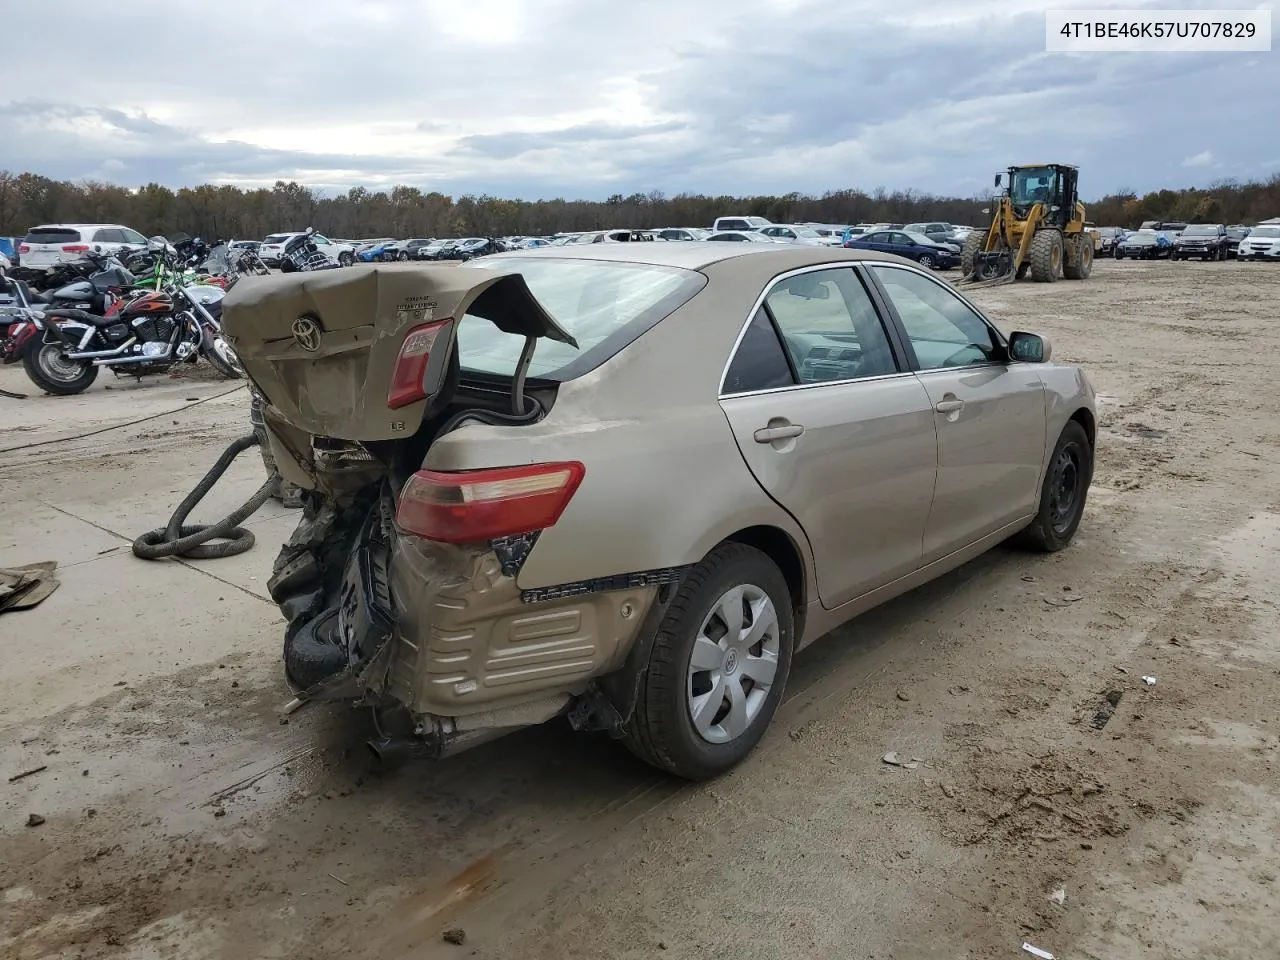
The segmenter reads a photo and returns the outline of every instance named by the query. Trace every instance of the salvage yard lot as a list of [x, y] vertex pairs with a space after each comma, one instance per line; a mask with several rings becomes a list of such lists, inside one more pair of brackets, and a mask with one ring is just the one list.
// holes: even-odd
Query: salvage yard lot
[[[248, 432], [248, 396], [224, 381], [104, 382], [77, 398], [0, 399], [0, 566], [57, 559], [63, 586], [35, 610], [0, 615], [0, 955], [13, 958], [432, 957], [857, 957], [968, 960], [1019, 956], [1023, 940], [1065, 958], [1233, 958], [1271, 955], [1280, 937], [1277, 600], [1280, 596], [1279, 271], [1262, 264], [1106, 262], [1085, 282], [1008, 285], [973, 295], [1006, 327], [1047, 334], [1058, 358], [1084, 364], [1101, 396], [1097, 477], [1075, 545], [1047, 558], [1001, 549], [860, 619], [796, 657], [786, 701], [759, 750], [724, 779], [696, 787], [667, 780], [606, 741], [552, 723], [440, 763], [378, 770], [360, 745], [370, 732], [339, 706], [312, 705], [282, 722], [281, 618], [264, 591], [272, 560], [296, 517], [273, 502], [250, 521], [259, 545], [240, 558], [152, 564], [131, 557], [127, 539], [161, 524], [229, 440]], [[261, 461], [250, 451], [192, 518], [219, 517], [261, 483]], [[0, 369], [0, 387], [31, 393], [19, 368]], [[1105, 727], [1092, 722], [1109, 691], [1121, 696]], [[65, 439], [156, 413], [154, 419], [81, 439]], [[446, 927], [467, 931], [462, 947], [440, 940]]]

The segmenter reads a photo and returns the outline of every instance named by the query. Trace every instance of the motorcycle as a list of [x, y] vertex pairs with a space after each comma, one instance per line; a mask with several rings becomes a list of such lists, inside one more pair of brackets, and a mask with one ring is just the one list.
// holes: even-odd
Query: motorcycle
[[282, 272], [307, 272], [339, 268], [342, 265], [326, 256], [311, 238], [316, 232], [315, 227], [308, 227], [304, 232], [296, 235], [288, 240], [281, 249], [280, 268]]
[[79, 394], [95, 381], [101, 367], [108, 367], [118, 376], [142, 377], [166, 372], [177, 362], [195, 363], [202, 356], [226, 378], [243, 378], [243, 370], [231, 346], [223, 338], [220, 320], [223, 288], [171, 280], [162, 289], [113, 299], [102, 314], [80, 309], [32, 303], [26, 317], [10, 328], [9, 363], [21, 359], [30, 380], [48, 393], [63, 395]]

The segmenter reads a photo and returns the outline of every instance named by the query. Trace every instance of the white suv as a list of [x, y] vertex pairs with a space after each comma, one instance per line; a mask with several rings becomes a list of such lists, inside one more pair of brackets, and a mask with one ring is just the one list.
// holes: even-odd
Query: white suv
[[712, 227], [712, 232], [730, 231], [757, 230], [773, 225], [767, 218], [752, 216], [736, 216], [734, 217], [721, 217], [716, 219]]
[[1256, 227], [1243, 239], [1238, 243], [1237, 256], [1239, 260], [1252, 259], [1266, 260], [1271, 259], [1280, 259], [1280, 225], [1268, 224], [1263, 224]]
[[[344, 266], [350, 266], [355, 260], [355, 245], [331, 240], [317, 233], [312, 235], [311, 239], [319, 250], [330, 259]], [[269, 235], [263, 241], [257, 252], [266, 265], [270, 267], [279, 267], [282, 250], [285, 243], [292, 238], [301, 235], [305, 231], [296, 231]]]
[[116, 255], [124, 247], [146, 247], [148, 239], [134, 229], [116, 224], [51, 224], [31, 228], [17, 248], [20, 264], [24, 268], [43, 269], [63, 260], [73, 260], [90, 251]]

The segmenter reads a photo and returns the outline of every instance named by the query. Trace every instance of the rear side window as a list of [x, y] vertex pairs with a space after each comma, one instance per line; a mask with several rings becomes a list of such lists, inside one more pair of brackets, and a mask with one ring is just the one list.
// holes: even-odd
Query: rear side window
[[886, 333], [868, 293], [851, 268], [837, 268], [800, 274], [779, 281], [766, 296], [765, 305], [782, 337], [800, 383], [805, 384], [848, 380], [897, 373], [897, 365]]
[[[460, 265], [459, 269], [508, 269], [522, 274], [532, 293], [559, 325], [576, 338], [580, 349], [548, 339], [539, 340], [527, 375], [562, 381], [577, 377], [600, 365], [694, 296], [707, 282], [701, 273], [673, 267], [580, 259], [534, 259], [490, 257]], [[458, 352], [463, 370], [508, 376], [514, 372], [525, 339], [499, 330], [487, 319], [466, 315], [458, 325]]]
[[718, 222], [718, 229], [723, 230], [741, 230], [750, 229], [750, 225], [746, 220], [738, 219], [723, 219]]
[[24, 243], [57, 244], [77, 243], [81, 241], [80, 231], [73, 229], [50, 227], [38, 227], [30, 230], [24, 238]]
[[289, 234], [275, 234], [266, 237], [263, 243], [269, 245], [275, 245], [282, 244], [288, 240], [291, 235]]
[[119, 229], [105, 228], [96, 231], [93, 238], [93, 242], [106, 243], [125, 243], [125, 236], [123, 231]]
[[721, 393], [729, 394], [749, 392], [791, 386], [797, 382], [772, 322], [766, 310], [761, 306], [748, 325], [727, 372]]

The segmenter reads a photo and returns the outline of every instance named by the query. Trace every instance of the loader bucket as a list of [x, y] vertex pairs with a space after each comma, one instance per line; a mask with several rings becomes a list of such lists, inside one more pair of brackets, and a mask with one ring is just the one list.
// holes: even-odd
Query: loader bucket
[[1007, 250], [980, 252], [974, 256], [972, 272], [961, 280], [963, 286], [993, 286], [1012, 282], [1015, 275], [1012, 252]]

